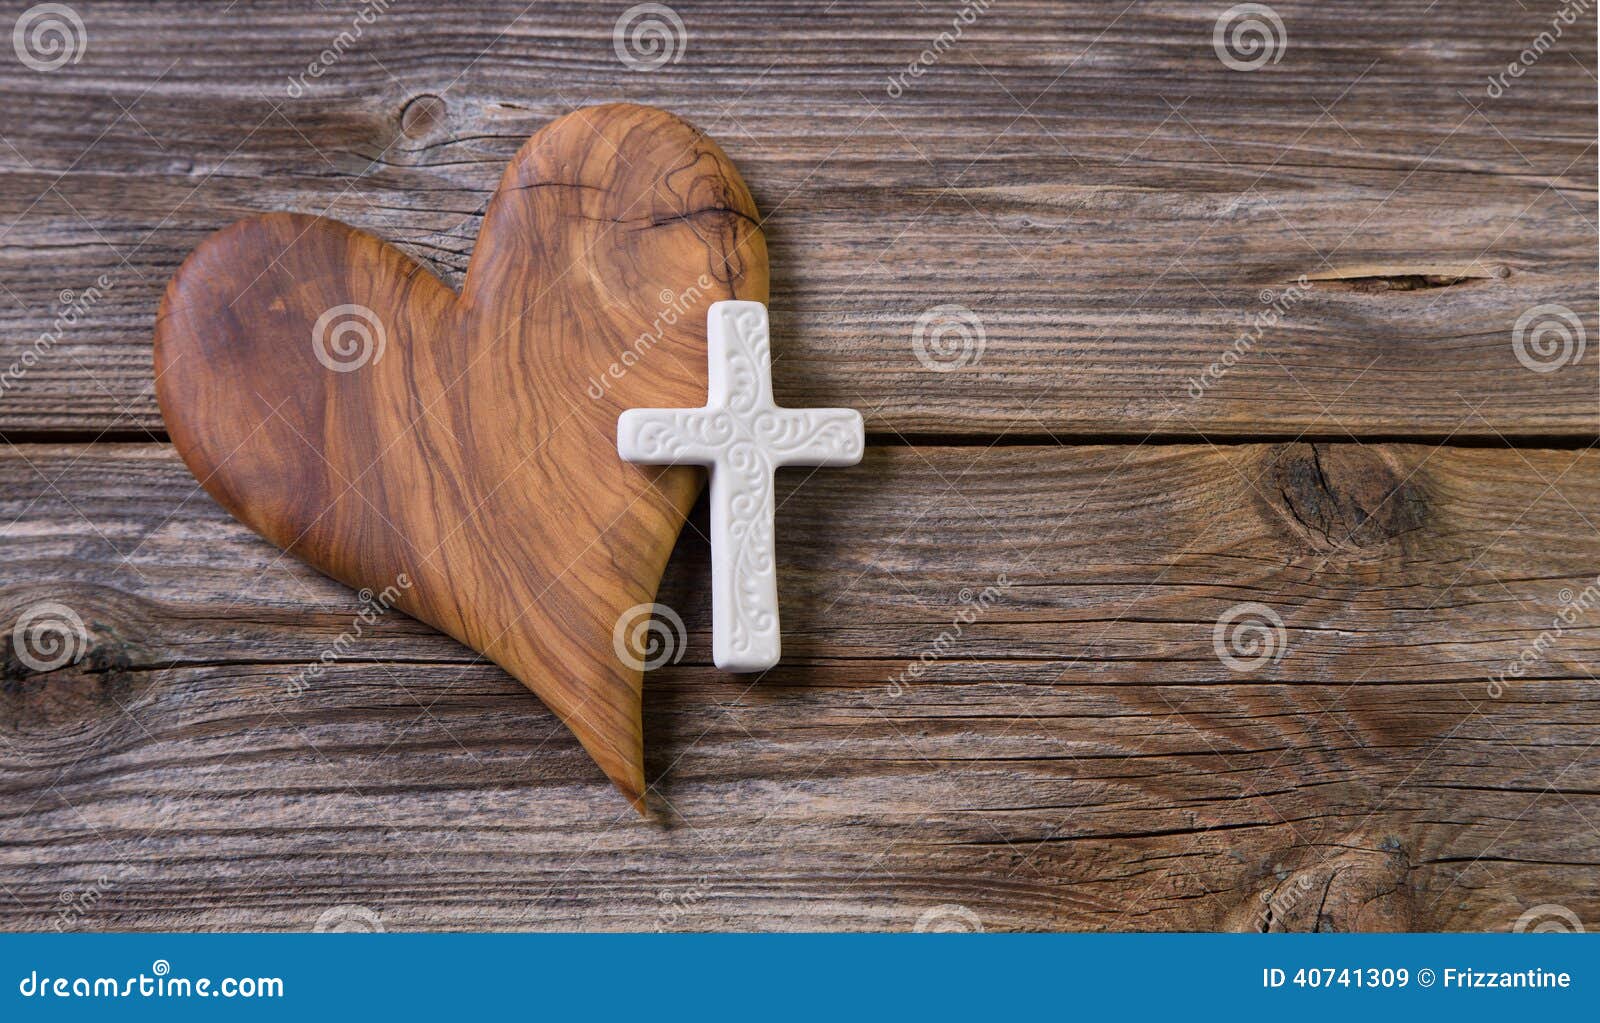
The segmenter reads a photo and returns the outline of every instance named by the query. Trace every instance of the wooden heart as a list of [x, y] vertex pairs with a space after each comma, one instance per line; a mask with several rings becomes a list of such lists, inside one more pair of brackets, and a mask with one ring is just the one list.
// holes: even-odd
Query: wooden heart
[[615, 448], [617, 416], [626, 408], [698, 406], [707, 395], [706, 310], [714, 300], [767, 300], [767, 255], [753, 200], [728, 158], [705, 135], [664, 111], [629, 104], [577, 110], [539, 131], [514, 156], [489, 204], [460, 296], [390, 244], [337, 222], [294, 214], [269, 214], [238, 223], [206, 239], [173, 276], [162, 303], [154, 338], [158, 399], [173, 442], [189, 468], [225, 509], [271, 541], [341, 582], [394, 597], [393, 605], [489, 657], [525, 684], [559, 716], [615, 785], [643, 810], [641, 663], [613, 646], [621, 616], [651, 602], [678, 532], [704, 481], [701, 470], [647, 468], [620, 461]]

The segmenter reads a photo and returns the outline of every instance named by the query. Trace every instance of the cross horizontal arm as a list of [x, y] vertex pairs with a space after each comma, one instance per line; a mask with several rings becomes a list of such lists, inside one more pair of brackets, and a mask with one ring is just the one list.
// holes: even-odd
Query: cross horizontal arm
[[859, 463], [864, 451], [864, 426], [861, 414], [853, 409], [839, 408], [792, 409], [776, 408], [767, 416], [757, 418], [754, 424], [756, 431], [767, 435], [758, 437], [760, 445], [769, 452], [775, 466], [847, 466]]
[[725, 411], [709, 409], [631, 409], [623, 412], [618, 419], [618, 453], [624, 460], [642, 464], [667, 465], [712, 465], [738, 434], [737, 424]]

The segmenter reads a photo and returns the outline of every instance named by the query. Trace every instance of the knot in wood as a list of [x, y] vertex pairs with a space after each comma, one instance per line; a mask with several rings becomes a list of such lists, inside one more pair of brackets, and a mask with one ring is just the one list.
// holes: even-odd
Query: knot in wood
[[1232, 930], [1264, 932], [1353, 932], [1410, 930], [1415, 916], [1414, 896], [1406, 883], [1408, 862], [1398, 842], [1390, 838], [1368, 849], [1347, 841], [1331, 846], [1312, 846], [1303, 866], [1274, 869], [1229, 922]]
[[0, 594], [0, 733], [12, 746], [26, 749], [80, 741], [100, 735], [125, 717], [124, 709], [137, 701], [139, 689], [149, 681], [130, 669], [133, 660], [114, 629], [102, 624], [101, 608], [86, 605], [79, 590], [63, 601], [30, 589]]
[[443, 98], [432, 94], [421, 94], [408, 101], [401, 111], [400, 124], [402, 132], [410, 139], [422, 139], [437, 131], [447, 120], [447, 108]]
[[1269, 448], [1270, 467], [1264, 475], [1262, 491], [1297, 533], [1316, 550], [1349, 552], [1378, 547], [1423, 526], [1426, 505], [1421, 490], [1409, 472], [1389, 463], [1378, 450], [1359, 444], [1326, 444], [1297, 443]]

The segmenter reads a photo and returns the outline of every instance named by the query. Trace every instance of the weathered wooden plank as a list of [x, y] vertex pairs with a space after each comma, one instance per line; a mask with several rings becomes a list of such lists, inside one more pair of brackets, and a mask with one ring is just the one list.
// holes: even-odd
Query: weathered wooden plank
[[[739, 165], [769, 220], [779, 398], [792, 404], [862, 406], [879, 434], [1259, 434], [1589, 437], [1599, 428], [1596, 345], [1544, 374], [1518, 363], [1512, 327], [1529, 308], [1561, 304], [1596, 338], [1594, 20], [1582, 19], [1514, 87], [1491, 99], [1486, 84], [1549, 19], [1489, 0], [1453, 5], [1448, 19], [1411, 5], [1353, 12], [1308, 2], [1276, 4], [1290, 39], [1281, 60], [1252, 73], [1229, 71], [1212, 50], [1216, 10], [1102, 3], [994, 5], [898, 97], [886, 83], [949, 26], [949, 12], [869, 2], [822, 14], [781, 4], [675, 4], [689, 34], [679, 61], [648, 74], [624, 67], [612, 48], [613, 13], [574, 3], [474, 2], [441, 27], [431, 12], [390, 8], [296, 97], [287, 82], [350, 24], [349, 12], [269, 2], [223, 11], [202, 5], [96, 5], [82, 61], [48, 74], [0, 67], [0, 371], [59, 333], [0, 393], [0, 430], [36, 434], [160, 429], [150, 386], [149, 333], [161, 287], [187, 251], [211, 230], [261, 209], [326, 213], [387, 237], [459, 284], [487, 195], [519, 142], [556, 115], [583, 104], [624, 98], [666, 106], [710, 130]], [[926, 311], [952, 302], [970, 308], [984, 327], [982, 356], [951, 372], [930, 371], [914, 354], [913, 331]], [[53, 326], [104, 275], [110, 284], [69, 327]], [[1247, 337], [1239, 364], [1204, 375]], [[1257, 317], [1277, 305], [1282, 318], [1253, 337]], [[1302, 298], [1284, 299], [1302, 274], [1315, 283]]]
[[[1297, 444], [1293, 445], [872, 448], [860, 467], [820, 475], [793, 469], [780, 474], [780, 550], [786, 661], [821, 664], [837, 658], [884, 658], [886, 678], [896, 661], [921, 655], [946, 627], [958, 630], [962, 658], [1060, 662], [1068, 681], [1092, 682], [1118, 664], [1170, 683], [1205, 683], [1232, 676], [1218, 664], [1212, 636], [1217, 618], [1242, 603], [1265, 603], [1284, 621], [1281, 650], [1251, 671], [1253, 680], [1356, 682], [1369, 675], [1387, 680], [1472, 682], [1500, 674], [1600, 572], [1600, 533], [1592, 523], [1600, 495], [1600, 453], [1568, 451]], [[288, 659], [311, 658], [347, 625], [351, 594], [258, 539], [213, 504], [166, 445], [22, 446], [0, 452], [0, 522], [5, 522], [7, 582], [35, 593], [50, 586], [105, 588], [117, 598], [229, 612], [244, 621], [283, 626], [272, 641]], [[710, 620], [703, 505], [689, 520], [657, 597], [685, 621], [690, 660], [706, 661]], [[1597, 649], [1594, 628], [1574, 625], [1539, 660], [1539, 678], [1584, 677]], [[207, 638], [160, 614], [159, 634], [178, 628], [169, 656]], [[409, 641], [429, 630], [401, 630]]]
[[[510, 678], [410, 620], [384, 614], [344, 645], [361, 606], [349, 592], [272, 551], [206, 500], [164, 445], [20, 446], [0, 455], [4, 685], [0, 690], [0, 868], [5, 926], [51, 926], [67, 889], [100, 892], [78, 927], [306, 927], [335, 905], [366, 905], [390, 927], [908, 928], [937, 906], [962, 905], [988, 928], [1508, 928], [1527, 907], [1553, 902], [1594, 915], [1596, 627], [1591, 617], [1600, 535], [1586, 523], [1600, 486], [1592, 453], [1352, 445], [873, 449], [861, 470], [787, 477], [781, 514], [786, 661], [759, 681], [709, 671], [704, 549], [692, 536], [681, 543], [659, 596], [686, 620], [688, 656], [646, 678], [646, 728], [657, 820], [634, 821], [561, 727]], [[46, 599], [73, 607], [88, 635], [79, 662], [42, 675], [20, 662], [11, 623]], [[1281, 660], [1229, 668], [1212, 642], [1216, 617], [1241, 601], [1267, 602], [1285, 619]], [[1486, 682], [1527, 648], [1539, 654], [1493, 693]], [[303, 673], [335, 646], [341, 657], [315, 679]]]
[[[506, 677], [486, 667], [405, 665], [337, 667], [301, 700], [281, 700], [281, 667], [181, 668], [142, 673], [89, 737], [41, 727], [9, 734], [4, 783], [6, 927], [50, 926], [63, 888], [107, 887], [85, 927], [154, 929], [195, 927], [306, 928], [333, 905], [367, 905], [392, 928], [910, 928], [925, 910], [955, 902], [991, 928], [1269, 928], [1260, 893], [1312, 896], [1276, 906], [1276, 929], [1508, 928], [1527, 905], [1555, 902], [1592, 917], [1596, 775], [1593, 695], [1563, 683], [1533, 683], [1484, 713], [1456, 686], [1040, 686], [1019, 722], [1018, 682], [1000, 665], [960, 686], [918, 687], [890, 710], [875, 706], [860, 663], [814, 674], [783, 670], [753, 697], [745, 684], [697, 668], [665, 670], [652, 688], [647, 716], [660, 819], [625, 818], [574, 743]], [[988, 742], [1009, 725], [1011, 743]]]

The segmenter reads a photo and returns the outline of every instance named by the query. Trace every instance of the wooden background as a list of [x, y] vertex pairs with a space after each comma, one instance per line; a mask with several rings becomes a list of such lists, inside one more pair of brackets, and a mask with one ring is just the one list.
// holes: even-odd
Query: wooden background
[[[30, 366], [0, 384], [0, 927], [91, 929], [382, 927], [432, 929], [1490, 929], [1572, 918], [1600, 927], [1600, 609], [1551, 624], [1600, 572], [1600, 326], [1596, 322], [1595, 14], [1584, 16], [1496, 99], [1486, 84], [1551, 24], [1553, 4], [1274, 2], [1288, 40], [1276, 64], [1230, 71], [1211, 39], [1227, 3], [995, 2], [895, 98], [885, 85], [959, 16], [959, 4], [673, 3], [688, 33], [676, 64], [631, 71], [614, 53], [612, 30], [628, 3], [390, 5], [296, 98], [286, 83], [361, 18], [362, 4], [84, 3], [82, 59], [52, 72], [0, 58], [0, 371], [22, 358], [102, 273], [112, 285]], [[645, 677], [652, 820], [637, 819], [552, 716], [508, 676], [403, 615], [384, 616], [303, 696], [288, 683], [353, 625], [357, 595], [278, 555], [203, 495], [168, 446], [153, 396], [149, 335], [161, 289], [186, 252], [210, 232], [257, 210], [320, 212], [382, 235], [459, 286], [484, 206], [504, 163], [529, 133], [570, 108], [617, 99], [665, 106], [710, 131], [741, 169], [767, 219], [779, 400], [862, 408], [872, 444], [862, 469], [784, 475], [779, 520], [785, 661], [754, 683], [709, 668], [708, 551], [691, 529], [675, 551], [659, 596], [687, 621], [687, 656]], [[80, 660], [41, 674], [18, 659], [11, 624], [43, 600], [70, 605], [90, 632]], [[931, 372], [912, 353], [917, 317], [949, 302], [969, 307], [984, 327], [983, 351], [956, 372]], [[1241, 601], [1265, 603], [1283, 620], [1279, 661], [1245, 672], [1218, 659], [1214, 624]], [[1588, 344], [1549, 373], [1519, 363], [1511, 334], [1519, 315], [1549, 302], [1575, 311]], [[1313, 287], [1200, 399], [1187, 385], [1303, 274]], [[1532, 648], [1531, 668], [1493, 693], [1487, 681]], [[964, 622], [973, 595], [993, 584], [999, 599]], [[926, 653], [924, 675], [894, 683]]]

